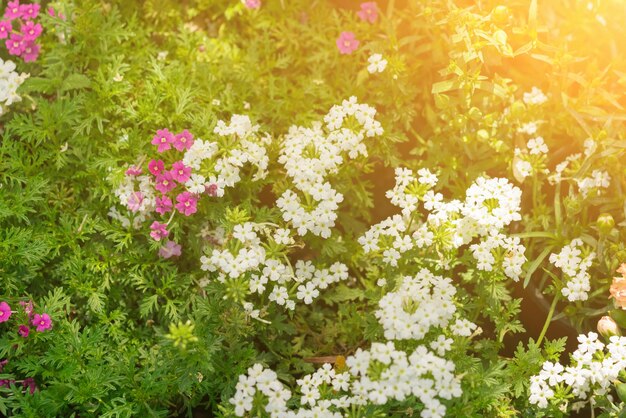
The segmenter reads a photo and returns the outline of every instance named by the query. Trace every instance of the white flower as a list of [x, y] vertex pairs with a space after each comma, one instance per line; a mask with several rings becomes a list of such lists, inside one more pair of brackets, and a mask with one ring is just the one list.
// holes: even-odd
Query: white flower
[[378, 72], [383, 72], [387, 65], [387, 60], [383, 59], [381, 54], [376, 53], [371, 55], [368, 59], [369, 64], [367, 68], [368, 72], [372, 74]]
[[523, 94], [523, 101], [527, 104], [536, 105], [540, 105], [546, 102], [547, 98], [543, 92], [537, 87], [532, 87], [531, 91]]

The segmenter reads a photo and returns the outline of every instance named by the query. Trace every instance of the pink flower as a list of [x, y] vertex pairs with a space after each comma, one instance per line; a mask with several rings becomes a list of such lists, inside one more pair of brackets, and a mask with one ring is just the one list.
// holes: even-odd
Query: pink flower
[[23, 325], [19, 325], [18, 334], [24, 338], [27, 338], [29, 334], [30, 330], [28, 326], [21, 324]]
[[11, 34], [9, 39], [4, 42], [8, 50], [9, 54], [14, 55], [21, 55], [23, 51], [24, 45], [22, 36], [14, 33], [15, 34]]
[[8, 363], [8, 359], [2, 359], [4, 360], [0, 360], [0, 372], [1, 374], [4, 368]]
[[360, 19], [364, 21], [368, 21], [370, 23], [375, 23], [378, 17], [378, 10], [376, 2], [365, 2], [360, 5], [361, 10], [357, 13]]
[[128, 176], [138, 176], [142, 174], [142, 169], [139, 167], [135, 166], [131, 166], [126, 170], [125, 174]]
[[24, 311], [28, 316], [29, 318], [32, 316], [34, 307], [33, 306], [33, 302], [31, 301], [27, 302], [21, 301], [18, 303], [23, 307]]
[[257, 9], [261, 7], [261, 0], [244, 0], [244, 5], [249, 9]]
[[30, 42], [27, 42], [23, 49], [23, 51], [21, 55], [25, 62], [32, 62], [36, 60], [38, 58], [40, 50], [40, 46], [32, 41], [28, 41]]
[[164, 162], [161, 160], [154, 160], [154, 159], [149, 163], [148, 168], [151, 173], [156, 176], [162, 173], [164, 169]]
[[173, 145], [178, 151], [182, 151], [184, 149], [188, 149], [192, 147], [193, 141], [193, 135], [189, 131], [185, 129], [180, 133], [175, 136]]
[[205, 185], [205, 191], [209, 196], [213, 197], [217, 196], [218, 185], [216, 183], [213, 183]]
[[9, 21], [0, 21], [0, 39], [4, 39], [8, 38], [12, 31], [12, 23]]
[[161, 153], [171, 149], [171, 145], [174, 141], [174, 135], [167, 129], [161, 129], [163, 130], [158, 130], [151, 143], [158, 146], [158, 152]]
[[162, 196], [164, 197], [157, 197], [156, 200], [156, 212], [162, 215], [171, 211], [173, 207], [173, 204], [170, 198], [166, 196]]
[[163, 258], [167, 259], [173, 256], [180, 256], [181, 254], [181, 246], [173, 241], [168, 241], [165, 245], [165, 246], [160, 248], [159, 252], [159, 256]]
[[172, 178], [180, 183], [185, 183], [190, 177], [192, 171], [191, 167], [186, 167], [181, 160], [173, 163], [171, 173]]
[[150, 235], [154, 240], [159, 241], [163, 238], [167, 237], [169, 235], [169, 231], [167, 229], [167, 224], [163, 224], [158, 222], [159, 221], [154, 221], [150, 227], [152, 231], [151, 231]]
[[31, 320], [32, 325], [36, 326], [36, 330], [39, 332], [44, 332], [42, 331], [48, 330], [52, 328], [52, 322], [48, 314], [44, 313], [40, 315], [38, 314], [34, 314], [32, 321]]
[[3, 301], [4, 302], [0, 302], [0, 323], [8, 321], [12, 314], [12, 312], [10, 307], [7, 303]]
[[133, 212], [137, 212], [140, 208], [143, 201], [143, 195], [140, 191], [136, 191], [131, 193], [127, 200], [127, 207]]
[[31, 21], [27, 21], [26, 23], [22, 24], [20, 29], [23, 35], [25, 41], [33, 41], [37, 39], [42, 32], [42, 27], [39, 23], [35, 24], [35, 23]]
[[22, 17], [22, 14], [19, 2], [19, 0], [15, 0], [13, 1], [9, 1], [5, 10], [5, 12], [4, 17], [10, 20]]
[[172, 176], [171, 172], [166, 171], [156, 177], [156, 183], [155, 188], [162, 193], [165, 194], [177, 186]]
[[20, 11], [23, 19], [28, 20], [34, 19], [38, 16], [40, 8], [40, 5], [36, 3], [32, 3], [30, 4], [25, 4], [20, 6]]
[[[48, 13], [51, 17], [55, 17], [55, 13], [56, 15], [54, 8], [50, 7], [49, 7], [47, 11]], [[65, 20], [65, 17], [63, 13], [59, 12], [58, 15], [59, 18], [63, 20]]]
[[355, 34], [352, 32], [342, 32], [339, 37], [336, 41], [337, 46], [341, 54], [350, 54], [358, 48], [360, 42], [355, 38]]
[[197, 198], [189, 192], [184, 192], [179, 194], [176, 198], [177, 203], [176, 208], [178, 211], [186, 216], [189, 216], [193, 214], [197, 211]]

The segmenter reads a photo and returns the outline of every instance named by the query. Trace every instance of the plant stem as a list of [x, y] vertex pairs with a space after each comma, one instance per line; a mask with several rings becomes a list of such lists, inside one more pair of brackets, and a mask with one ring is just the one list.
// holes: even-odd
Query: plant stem
[[550, 310], [547, 316], [542, 330], [539, 336], [537, 341], [537, 345], [540, 345], [546, 333], [553, 316], [556, 306], [557, 302], [559, 298], [559, 293], [557, 293], [554, 298], [551, 305]]

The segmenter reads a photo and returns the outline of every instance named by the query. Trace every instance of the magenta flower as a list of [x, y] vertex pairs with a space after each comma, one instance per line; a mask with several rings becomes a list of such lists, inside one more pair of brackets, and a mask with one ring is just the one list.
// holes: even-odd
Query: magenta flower
[[143, 201], [143, 195], [140, 191], [136, 191], [132, 193], [131, 194], [127, 200], [127, 207], [133, 212], [137, 212], [140, 208]]
[[156, 177], [156, 183], [155, 188], [162, 193], [165, 194], [177, 186], [172, 176], [171, 172], [166, 171]]
[[131, 166], [126, 170], [125, 175], [130, 176], [138, 176], [142, 174], [142, 170], [141, 167], [133, 166]]
[[186, 216], [189, 216], [197, 212], [197, 198], [189, 192], [184, 192], [179, 194], [176, 198], [177, 203], [176, 208], [178, 211]]
[[22, 382], [23, 387], [28, 387], [29, 389], [29, 393], [32, 395], [35, 391], [37, 388], [34, 378], [31, 377], [24, 379]]
[[39, 332], [44, 332], [42, 331], [48, 330], [52, 328], [52, 322], [50, 316], [46, 313], [44, 313], [40, 315], [38, 314], [34, 314], [32, 321], [31, 320], [32, 325], [36, 326], [36, 330]]
[[167, 129], [161, 129], [163, 130], [158, 130], [151, 143], [158, 146], [158, 152], [161, 153], [171, 149], [171, 145], [174, 141], [174, 135]]
[[0, 323], [8, 321], [12, 313], [10, 306], [5, 302], [3, 301], [4, 302], [0, 302]]
[[180, 183], [185, 183], [190, 177], [192, 171], [191, 167], [186, 167], [181, 160], [173, 163], [171, 173], [172, 178]]
[[180, 133], [175, 136], [173, 145], [178, 151], [182, 151], [182, 150], [191, 148], [193, 141], [193, 135], [186, 129]]
[[40, 8], [40, 5], [36, 3], [33, 3], [29, 4], [25, 4], [20, 6], [20, 10], [21, 16], [23, 19], [28, 20], [34, 19], [38, 16]]
[[150, 235], [154, 240], [159, 241], [163, 238], [167, 237], [169, 235], [169, 231], [167, 229], [167, 224], [163, 224], [158, 222], [159, 221], [154, 221], [151, 225], [151, 231]]
[[154, 160], [154, 159], [149, 163], [148, 168], [151, 173], [156, 176], [162, 173], [164, 169], [164, 162], [161, 160]]
[[339, 37], [336, 41], [337, 46], [341, 54], [350, 54], [358, 48], [360, 42], [356, 38], [354, 32], [342, 32]]
[[257, 9], [261, 7], [261, 0], [244, 0], [244, 5], [249, 9]]
[[169, 197], [165, 196], [161, 197], [157, 197], [156, 200], [156, 212], [162, 215], [171, 211], [173, 207], [173, 203]]
[[12, 23], [9, 21], [0, 21], [0, 39], [5, 39], [9, 37], [12, 31]]
[[4, 368], [8, 363], [8, 359], [4, 359], [0, 361], [0, 373], [2, 372]]
[[8, 50], [9, 54], [14, 55], [21, 55], [23, 51], [24, 47], [23, 38], [21, 35], [13, 33], [15, 34], [11, 34], [9, 39], [4, 42]]
[[22, 17], [22, 12], [20, 7], [19, 0], [15, 0], [13, 1], [9, 1], [5, 10], [5, 12], [4, 17], [10, 20]]
[[42, 26], [31, 21], [27, 21], [26, 23], [22, 24], [20, 29], [23, 35], [24, 41], [33, 41], [37, 39], [42, 32]]
[[378, 17], [378, 10], [376, 2], [365, 2], [360, 5], [361, 10], [357, 13], [360, 19], [367, 22], [371, 23], [375, 23]]
[[181, 254], [181, 246], [173, 241], [168, 241], [165, 245], [165, 246], [160, 248], [159, 252], [159, 256], [163, 258], [167, 259], [173, 256], [180, 256]]
[[22, 325], [19, 325], [18, 334], [24, 338], [27, 338], [29, 334], [30, 330], [30, 328], [26, 325]]
[[23, 51], [21, 55], [24, 61], [27, 62], [32, 62], [36, 60], [38, 58], [40, 50], [40, 45], [37, 44], [32, 41], [30, 41], [25, 44]]

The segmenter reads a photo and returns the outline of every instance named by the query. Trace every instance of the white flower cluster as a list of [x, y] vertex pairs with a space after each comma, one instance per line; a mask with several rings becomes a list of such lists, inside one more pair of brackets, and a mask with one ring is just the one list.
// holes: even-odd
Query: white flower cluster
[[11, 60], [3, 61], [0, 57], [0, 115], [4, 114], [7, 107], [13, 104], [13, 103], [21, 101], [21, 97], [17, 93], [18, 88], [28, 76], [28, 75], [24, 73], [18, 74], [15, 70], [16, 66]]
[[392, 340], [414, 339], [421, 340], [432, 327], [445, 328], [456, 313], [456, 307], [453, 300], [456, 290], [450, 279], [435, 275], [426, 269], [422, 269], [415, 277], [405, 276], [396, 291], [386, 293], [379, 301], [379, 308], [375, 314], [384, 329], [385, 339]]
[[[293, 242], [288, 230], [279, 228], [274, 231], [263, 225], [248, 222], [234, 226], [232, 235], [234, 242], [225, 242], [225, 249], [212, 248], [210, 256], [201, 256], [202, 270], [214, 272], [219, 272], [218, 280], [223, 283], [230, 279], [237, 279], [250, 272], [248, 285], [250, 293], [262, 295], [269, 291], [268, 300], [291, 310], [295, 309], [296, 299], [301, 300], [306, 304], [311, 304], [313, 300], [319, 296], [320, 289], [326, 289], [329, 285], [348, 279], [348, 269], [344, 264], [337, 262], [326, 268], [316, 268], [311, 261], [298, 260], [295, 265], [295, 272], [291, 265], [285, 264], [280, 260], [269, 258], [259, 235], [262, 231], [267, 239], [271, 239], [278, 244], [288, 245]], [[259, 310], [251, 311], [252, 317], [258, 317]]]
[[377, 53], [371, 55], [368, 59], [368, 65], [367, 69], [370, 74], [378, 73], [382, 73], [385, 69], [388, 63], [386, 59], [384, 59], [382, 55]]
[[296, 189], [303, 195], [304, 199], [295, 191], [287, 189], [276, 202], [282, 212], [284, 221], [291, 223], [301, 236], [309, 232], [325, 238], [329, 238], [337, 216], [335, 212], [343, 199], [343, 195], [334, 190], [327, 179], [331, 175], [337, 173], [344, 160], [344, 155], [353, 160], [360, 155], [367, 156], [367, 149], [362, 141], [367, 137], [381, 135], [383, 130], [379, 122], [374, 119], [376, 112], [375, 108], [362, 104], [358, 104], [354, 96], [339, 105], [335, 105], [324, 118], [325, 126], [318, 122], [310, 128], [291, 126], [281, 145], [279, 162], [284, 165], [288, 176], [293, 182]]
[[585, 177], [581, 179], [576, 178], [575, 180], [583, 197], [585, 197], [589, 194], [591, 190], [596, 189], [599, 191], [603, 188], [607, 189], [610, 185], [611, 178], [608, 172], [600, 170], [592, 170], [591, 176]]
[[[487, 179], [480, 177], [467, 189], [465, 201], [454, 200], [444, 203], [442, 194], [430, 190], [437, 182], [437, 177], [427, 169], [420, 169], [417, 178], [411, 170], [398, 168], [396, 172], [396, 186], [386, 194], [393, 204], [402, 208], [402, 215], [395, 215], [372, 227], [358, 240], [366, 253], [380, 252], [385, 263], [396, 266], [403, 253], [416, 248], [428, 247], [436, 240], [450, 249], [469, 244], [476, 237], [484, 237], [483, 241], [471, 247], [480, 269], [492, 271], [496, 265], [501, 266], [506, 275], [514, 280], [518, 280], [525, 260], [524, 251], [519, 239], [506, 237], [499, 232], [512, 222], [520, 219], [521, 190], [502, 178]], [[428, 213], [425, 223], [414, 222], [413, 217], [418, 216], [417, 207], [420, 200]]]
[[520, 243], [520, 237], [509, 237], [500, 233], [493, 233], [483, 238], [481, 242], [470, 246], [473, 256], [477, 261], [477, 269], [484, 271], [493, 271], [495, 266], [501, 266], [506, 276], [518, 281], [522, 273], [522, 267], [526, 260], [524, 253], [526, 248]]
[[523, 93], [523, 99], [524, 103], [532, 105], [540, 105], [544, 103], [548, 100], [547, 96], [542, 92], [542, 90], [536, 87], [532, 87], [531, 91]]
[[[258, 169], [251, 180], [256, 181], [266, 177], [269, 160], [265, 146], [272, 140], [269, 136], [260, 137], [258, 133], [260, 126], [252, 124], [248, 116], [242, 115], [232, 115], [229, 123], [219, 120], [213, 132], [221, 138], [218, 142], [211, 142], [200, 139], [195, 139], [193, 145], [186, 151], [182, 161], [186, 165], [197, 171], [186, 184], [188, 190], [193, 193], [202, 192], [205, 185], [213, 187], [209, 189], [212, 196], [223, 197], [225, 187], [234, 187], [241, 179], [241, 169], [247, 163]], [[208, 161], [207, 166], [202, 166], [204, 161]]]
[[[598, 396], [607, 395], [611, 390], [612, 385], [626, 365], [626, 337], [618, 336], [611, 336], [607, 345], [599, 341], [597, 333], [592, 332], [578, 336], [579, 346], [571, 355], [572, 365], [565, 367], [559, 363], [545, 362], [540, 373], [531, 377], [530, 393], [529, 402], [545, 409], [558, 392], [562, 394], [569, 393], [575, 397], [584, 400]], [[558, 398], [564, 400], [563, 395]]]
[[[120, 203], [136, 215], [132, 218], [132, 224], [134, 228], [140, 228], [142, 223], [146, 220], [148, 215], [155, 209], [156, 203], [156, 198], [154, 184], [152, 177], [145, 175], [139, 176], [125, 176], [122, 182], [114, 192]], [[111, 207], [108, 215], [112, 218], [118, 221], [126, 228], [131, 225], [131, 220], [119, 213], [116, 207]]]
[[258, 392], [264, 395], [264, 410], [270, 417], [305, 418], [321, 417], [340, 418], [349, 415], [361, 406], [372, 405], [383, 405], [391, 401], [405, 401], [412, 397], [417, 398], [425, 406], [420, 415], [425, 418], [445, 417], [446, 409], [441, 400], [449, 400], [462, 394], [460, 380], [454, 373], [455, 367], [453, 363], [438, 356], [423, 346], [418, 346], [410, 355], [403, 351], [396, 350], [393, 342], [372, 344], [370, 350], [358, 349], [354, 355], [346, 359], [347, 372], [337, 372], [330, 364], [326, 364], [314, 373], [298, 380], [301, 407], [296, 410], [288, 410], [287, 403], [291, 397], [291, 392], [278, 381], [275, 373], [257, 364], [248, 369], [248, 374], [240, 376], [236, 393], [229, 401], [234, 407], [236, 416], [244, 416], [246, 412], [253, 412], [255, 396]]
[[550, 262], [560, 269], [569, 279], [565, 286], [561, 291], [563, 295], [567, 297], [569, 301], [582, 301], [587, 300], [590, 289], [590, 275], [587, 271], [591, 265], [596, 254], [592, 252], [583, 258], [582, 249], [583, 243], [581, 239], [574, 239], [557, 254], [553, 252], [549, 258]]

